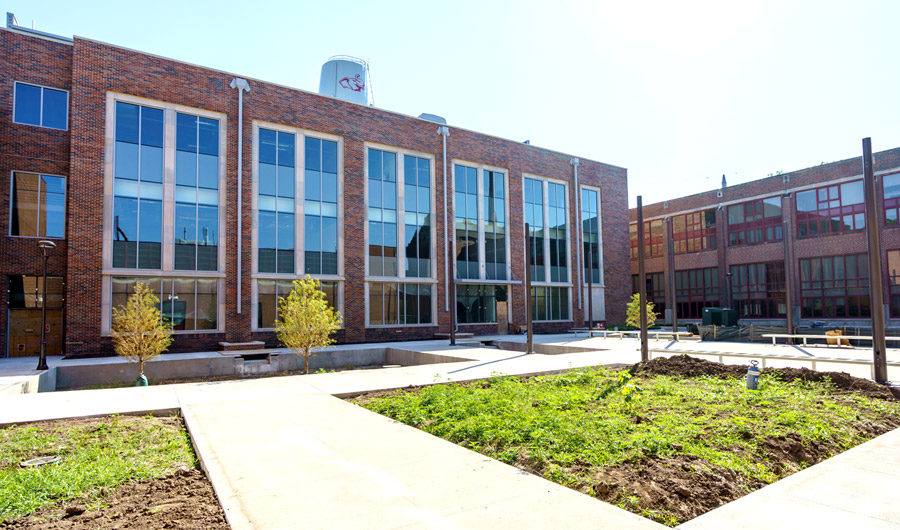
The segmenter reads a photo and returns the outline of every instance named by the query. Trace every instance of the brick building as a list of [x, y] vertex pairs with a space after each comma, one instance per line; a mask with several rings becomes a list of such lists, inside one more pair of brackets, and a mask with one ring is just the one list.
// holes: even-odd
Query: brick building
[[[48, 308], [48, 352], [74, 356], [110, 353], [110, 309], [124, 302], [137, 280], [148, 282], [161, 298], [161, 308], [176, 329], [172, 351], [215, 350], [220, 342], [264, 341], [273, 345], [277, 295], [285, 293], [291, 279], [309, 274], [320, 279], [328, 299], [344, 316], [339, 343], [429, 338], [450, 328], [446, 255], [456, 256], [459, 331], [500, 332], [525, 323], [525, 222], [531, 223], [535, 328], [538, 332], [566, 329], [583, 321], [587, 305], [586, 268], [578, 267], [593, 244], [594, 320], [622, 321], [628, 294], [627, 185], [625, 169], [471, 131], [318, 94], [249, 78], [247, 91], [235, 75], [77, 37], [68, 39], [20, 27], [9, 14], [6, 29], [0, 29], [0, 189], [9, 189], [8, 214], [0, 217], [1, 271], [9, 289], [0, 293], [9, 310], [0, 327], [7, 355], [32, 355], [39, 347], [41, 303]], [[55, 241], [46, 290], [41, 286], [40, 238]]]
[[[679, 321], [701, 320], [703, 307], [731, 307], [738, 310], [739, 324], [786, 325], [787, 292], [790, 288], [794, 326], [801, 327], [817, 322], [836, 327], [869, 327], [871, 322], [862, 158], [857, 157], [753, 181], [702, 193], [643, 206], [647, 294], [670, 323], [672, 308], [676, 308]], [[874, 153], [878, 222], [882, 248], [883, 289], [888, 327], [900, 324], [900, 148]], [[637, 292], [637, 211], [630, 210], [632, 291]], [[669, 253], [674, 253], [675, 294], [667, 288]]]

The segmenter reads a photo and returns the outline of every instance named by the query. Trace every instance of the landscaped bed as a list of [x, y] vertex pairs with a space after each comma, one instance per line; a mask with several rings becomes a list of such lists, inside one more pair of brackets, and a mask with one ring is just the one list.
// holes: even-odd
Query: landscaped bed
[[657, 521], [674, 526], [899, 426], [900, 404], [886, 387], [844, 374], [814, 372], [803, 369], [764, 370], [757, 391], [746, 389], [743, 377], [747, 367], [725, 365], [683, 356], [656, 359], [617, 373], [601, 367], [530, 378], [504, 377], [464, 384], [444, 384], [364, 395], [351, 400], [362, 406], [484, 454]]
[[[209, 482], [200, 470], [181, 419], [176, 417], [149, 417], [113, 416], [104, 418], [55, 420], [0, 428], [0, 528], [35, 529], [88, 528], [94, 529], [167, 528], [229, 529]], [[40, 457], [58, 457], [58, 461], [34, 467], [20, 465]]]

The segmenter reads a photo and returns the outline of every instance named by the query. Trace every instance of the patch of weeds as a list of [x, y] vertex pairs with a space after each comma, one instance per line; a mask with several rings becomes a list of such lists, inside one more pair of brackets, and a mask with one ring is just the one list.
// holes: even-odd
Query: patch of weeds
[[[197, 462], [188, 436], [179, 418], [133, 417], [112, 416], [107, 418], [83, 420], [64, 420], [0, 428], [0, 522], [28, 514], [47, 505], [88, 494], [88, 504], [102, 502], [101, 490], [131, 481], [166, 476], [182, 465], [194, 467]], [[59, 462], [38, 467], [19, 467], [20, 462], [42, 456], [59, 456]]]

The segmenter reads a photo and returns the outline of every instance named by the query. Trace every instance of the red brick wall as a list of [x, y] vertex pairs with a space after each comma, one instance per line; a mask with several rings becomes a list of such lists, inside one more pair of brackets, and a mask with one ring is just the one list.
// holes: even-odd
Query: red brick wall
[[[0, 218], [0, 275], [0, 307], [7, 307], [7, 275], [41, 275], [43, 263], [36, 238], [9, 237], [11, 171], [25, 171], [64, 176], [69, 176], [69, 132], [13, 123], [13, 98], [15, 81], [67, 90], [71, 88], [72, 47], [61, 43], [26, 36], [12, 31], [0, 30], [0, 55], [3, 59], [0, 71], [0, 188], [5, 197]], [[48, 263], [48, 275], [66, 276], [67, 245], [65, 240], [57, 240], [58, 246]], [[6, 350], [7, 320], [4, 315], [0, 320], [0, 358]]]
[[[865, 230], [850, 233], [802, 238], [796, 238], [795, 196], [797, 188], [807, 188], [835, 180], [862, 176], [862, 158], [858, 157], [767, 178], [726, 188], [668, 200], [668, 207], [664, 202], [645, 205], [643, 209], [644, 220], [673, 215], [687, 211], [717, 207], [718, 204], [739, 202], [745, 199], [790, 194], [782, 199], [783, 219], [789, 222], [790, 229], [784, 234], [794, 254], [790, 264], [791, 286], [795, 315], [799, 315], [800, 296], [799, 260], [814, 257], [867, 253], [867, 238]], [[784, 260], [784, 245], [783, 241], [733, 247], [728, 246], [727, 217], [723, 209], [717, 217], [717, 250], [675, 255], [675, 269], [679, 270], [719, 266], [721, 303], [726, 304], [727, 284], [724, 280], [724, 273], [730, 265]], [[900, 226], [884, 227], [883, 190], [879, 181], [876, 187], [879, 231], [882, 249], [882, 266], [885, 273], [882, 287], [886, 304], [888, 300], [887, 269], [887, 251], [900, 249]], [[873, 154], [876, 173], [900, 168], [900, 147]], [[666, 257], [645, 260], [647, 273], [666, 270]], [[854, 325], [865, 325], [866, 318], [854, 322], [847, 319], [836, 321]], [[637, 274], [638, 266], [634, 259], [631, 263], [631, 274]], [[636, 208], [630, 211], [630, 222], [636, 222]], [[795, 320], [795, 325], [804, 325], [809, 322]], [[895, 319], [891, 324], [900, 326], [900, 319]], [[667, 300], [667, 307], [672, 307], [671, 300]], [[722, 192], [723, 197], [717, 197], [718, 190]]]
[[[71, 148], [60, 144], [57, 155], [68, 164], [69, 190], [68, 264], [68, 354], [84, 355], [110, 351], [110, 344], [100, 333], [105, 115], [107, 90], [226, 114], [228, 118], [226, 161], [226, 287], [225, 334], [178, 335], [171, 351], [214, 349], [218, 341], [273, 340], [272, 332], [251, 333], [252, 120], [261, 120], [344, 137], [345, 284], [344, 289], [345, 328], [337, 339], [348, 342], [380, 340], [430, 338], [437, 329], [448, 330], [450, 316], [444, 310], [444, 249], [438, 238], [437, 270], [438, 326], [396, 329], [365, 328], [364, 276], [366, 255], [363, 236], [366, 220], [364, 189], [364, 142], [374, 142], [435, 155], [436, 232], [443, 235], [443, 187], [441, 138], [434, 123], [250, 79], [251, 91], [244, 94], [243, 152], [243, 314], [237, 314], [236, 254], [237, 240], [237, 92], [228, 86], [234, 75], [164, 59], [76, 37], [73, 47], [65, 47], [71, 54], [71, 70], [51, 65], [46, 70], [71, 80]], [[513, 280], [522, 280], [524, 272], [522, 193], [523, 172], [569, 182], [570, 231], [575, 230], [575, 195], [571, 156], [451, 127], [447, 143], [447, 161], [458, 158], [509, 170], [510, 210], [511, 255]], [[624, 321], [624, 305], [629, 294], [626, 169], [582, 159], [579, 168], [579, 183], [601, 188], [607, 319]], [[512, 287], [513, 324], [525, 324], [522, 286]], [[18, 62], [25, 65], [49, 60], [54, 50], [38, 51]], [[577, 293], [573, 290], [574, 321], [581, 322], [582, 312], [577, 309]], [[569, 264], [575, 281], [576, 254], [574, 246], [570, 250]], [[570, 327], [570, 323], [550, 327]]]

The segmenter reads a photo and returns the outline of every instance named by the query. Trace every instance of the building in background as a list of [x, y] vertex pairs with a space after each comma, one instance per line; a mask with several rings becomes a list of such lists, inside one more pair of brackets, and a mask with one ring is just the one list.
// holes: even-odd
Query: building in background
[[[628, 297], [627, 254], [627, 185], [625, 169], [450, 126], [435, 116], [410, 117], [370, 106], [366, 66], [348, 58], [335, 58], [323, 67], [321, 95], [235, 75], [77, 37], [68, 39], [20, 27], [9, 14], [7, 28], [0, 31], [0, 186], [9, 191], [0, 225], [7, 319], [0, 319], [1, 355], [31, 355], [39, 349], [41, 304], [48, 305], [49, 352], [75, 356], [111, 353], [111, 309], [124, 302], [137, 281], [148, 282], [161, 299], [161, 310], [175, 328], [173, 351], [217, 350], [220, 342], [276, 341], [277, 298], [290, 290], [291, 280], [308, 274], [320, 279], [328, 299], [345, 317], [338, 342], [425, 339], [449, 330], [451, 309], [457, 313], [460, 331], [503, 332], [525, 324], [525, 223], [531, 224], [531, 270], [537, 331], [562, 331], [585, 321], [587, 273], [594, 275], [594, 321], [622, 322]], [[40, 283], [41, 261], [37, 241], [43, 237], [56, 242], [46, 289]], [[457, 268], [456, 308], [448, 302], [448, 255]]]
[[[793, 311], [794, 326], [803, 327], [817, 322], [836, 327], [867, 327], [871, 325], [862, 159], [857, 157], [645, 206], [643, 206], [647, 294], [669, 323], [674, 309], [680, 321], [701, 320], [703, 307], [731, 307], [737, 310], [741, 324], [786, 325], [787, 310]], [[883, 292], [887, 304], [888, 326], [900, 326], [900, 148], [874, 153], [879, 234], [882, 242]], [[630, 224], [632, 289], [636, 293], [638, 282], [636, 209], [631, 210]], [[675, 294], [668, 292], [668, 253], [674, 253]], [[787, 288], [791, 288], [792, 308], [787, 308]], [[667, 223], [671, 221], [672, 239], [667, 238]]]

